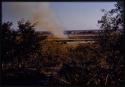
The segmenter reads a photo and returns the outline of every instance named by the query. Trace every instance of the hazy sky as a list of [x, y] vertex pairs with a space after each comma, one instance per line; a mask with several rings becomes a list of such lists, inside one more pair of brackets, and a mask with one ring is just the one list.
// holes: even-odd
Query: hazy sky
[[[111, 10], [110, 9], [114, 8], [114, 6], [115, 2], [50, 2], [49, 4], [51, 9], [56, 16], [57, 19], [60, 23], [64, 30], [75, 30], [92, 29], [97, 29], [99, 28], [97, 22], [101, 17], [104, 14], [101, 11], [101, 9]], [[38, 11], [39, 12], [43, 9], [38, 9], [37, 10], [38, 6], [42, 6], [39, 4], [44, 2], [3, 2], [2, 5], [2, 22], [10, 21], [14, 22], [14, 26], [16, 26], [16, 21], [20, 20], [22, 18], [30, 20], [32, 19], [34, 11]]]

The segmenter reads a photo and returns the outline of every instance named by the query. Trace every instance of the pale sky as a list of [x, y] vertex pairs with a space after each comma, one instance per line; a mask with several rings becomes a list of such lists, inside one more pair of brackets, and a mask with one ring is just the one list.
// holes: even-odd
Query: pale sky
[[[99, 29], [98, 23], [97, 22], [101, 17], [104, 14], [101, 11], [101, 9], [111, 10], [110, 9], [114, 8], [114, 4], [117, 2], [50, 2], [50, 7], [54, 14], [56, 15], [57, 19], [60, 23], [64, 30], [78, 30], [95, 29]], [[37, 9], [38, 5], [40, 6], [40, 3], [44, 3], [42, 2], [2, 2], [2, 22], [10, 21], [14, 23], [14, 26], [16, 26], [16, 21], [18, 21], [22, 18], [24, 18], [26, 20], [31, 20], [33, 15], [34, 10], [41, 11], [41, 9]]]

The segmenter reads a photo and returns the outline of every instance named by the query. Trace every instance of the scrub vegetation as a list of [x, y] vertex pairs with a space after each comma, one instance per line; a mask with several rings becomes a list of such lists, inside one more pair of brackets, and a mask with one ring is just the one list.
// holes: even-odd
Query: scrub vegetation
[[[123, 40], [124, 35], [123, 32], [119, 32], [119, 27], [123, 26], [123, 14], [122, 3], [118, 2], [115, 9], [111, 9], [110, 11], [105, 11], [103, 8], [104, 15], [101, 20], [98, 21], [102, 30], [101, 32], [98, 32], [98, 38], [96, 43], [88, 44], [90, 43], [82, 43], [77, 45], [73, 45], [61, 43], [51, 40], [44, 36], [42, 37], [36, 32], [34, 26], [36, 25], [29, 22], [31, 21], [26, 21], [22, 20], [18, 22], [18, 29], [13, 29], [11, 28], [12, 24], [11, 22], [7, 22], [2, 24], [1, 35], [2, 36], [1, 43], [1, 50], [2, 56], [1, 54], [2, 64], [2, 84], [5, 85], [60, 85], [71, 85], [94, 86], [119, 86], [123, 85], [123, 77], [124, 73], [123, 68], [124, 67], [123, 62], [123, 53], [124, 49], [123, 45], [124, 38]], [[116, 14], [115, 16], [113, 15]]]

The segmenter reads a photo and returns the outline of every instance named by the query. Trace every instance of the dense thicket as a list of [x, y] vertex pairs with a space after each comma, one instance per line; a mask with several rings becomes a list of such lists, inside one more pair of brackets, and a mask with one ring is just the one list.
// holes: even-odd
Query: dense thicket
[[104, 16], [102, 16], [101, 20], [98, 21], [98, 22], [101, 26], [100, 25], [100, 29], [102, 29], [102, 32], [99, 32], [99, 43], [101, 47], [101, 49], [104, 54], [106, 58], [106, 61], [109, 66], [109, 68], [110, 72], [107, 73], [107, 77], [108, 75], [110, 82], [111, 80], [111, 84], [113, 84], [113, 77], [114, 79], [113, 75], [117, 77], [115, 77], [115, 81], [116, 81], [120, 83], [123, 79], [122, 75], [123, 77], [124, 73], [123, 75], [123, 70], [124, 64], [123, 66], [124, 58], [123, 60], [124, 44], [123, 46], [124, 42], [124, 32], [123, 34], [124, 30], [123, 23], [124, 23], [123, 18], [123, 13], [124, 15], [123, 10], [123, 2], [117, 2], [117, 4], [115, 4], [115, 9], [110, 9], [112, 10], [107, 11], [103, 9], [102, 11], [104, 12]]
[[19, 66], [23, 65], [21, 64], [23, 63], [38, 56], [40, 44], [40, 39], [36, 32], [34, 30], [34, 25], [32, 24], [28, 21], [25, 21], [27, 22], [21, 20], [21, 21], [18, 22], [18, 29], [13, 29], [11, 28], [12, 24], [11, 22], [3, 23], [2, 26], [2, 30], [1, 28], [2, 34], [1, 48], [2, 46], [1, 50], [2, 54], [2, 63], [5, 64], [9, 64], [14, 66], [14, 64], [18, 65]]

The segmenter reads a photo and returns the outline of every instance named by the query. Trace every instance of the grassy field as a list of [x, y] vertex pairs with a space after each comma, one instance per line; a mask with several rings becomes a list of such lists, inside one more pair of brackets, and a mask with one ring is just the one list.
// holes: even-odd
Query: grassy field
[[23, 64], [18, 69], [18, 65], [13, 63], [9, 64], [3, 64], [3, 68], [2, 83], [4, 85], [81, 85], [88, 86], [92, 85], [97, 86], [114, 86], [122, 84], [122, 79], [124, 78], [120, 77], [123, 73], [120, 67], [122, 67], [122, 65], [118, 65], [116, 66], [111, 64], [107, 62], [107, 58], [105, 54], [101, 48], [97, 43], [89, 44], [91, 43], [73, 44], [65, 44], [59, 43], [53, 40], [45, 40], [43, 44], [41, 44], [41, 49], [40, 51], [42, 55], [37, 57], [38, 58], [31, 58], [31, 60], [26, 60], [28, 61], [22, 60]]

